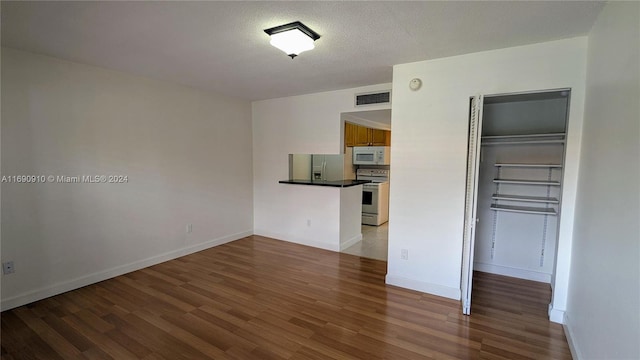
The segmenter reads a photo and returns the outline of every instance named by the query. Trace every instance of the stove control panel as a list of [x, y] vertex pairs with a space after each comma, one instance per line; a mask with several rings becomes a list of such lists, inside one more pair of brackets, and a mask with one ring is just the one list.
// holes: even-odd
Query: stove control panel
[[389, 170], [385, 169], [358, 169], [357, 171], [357, 175], [370, 176], [377, 176], [388, 177], [389, 175]]

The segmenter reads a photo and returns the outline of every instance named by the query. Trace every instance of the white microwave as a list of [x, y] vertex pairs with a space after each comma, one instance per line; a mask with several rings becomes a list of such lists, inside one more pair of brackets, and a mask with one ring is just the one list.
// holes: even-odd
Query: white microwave
[[353, 165], [390, 165], [390, 147], [386, 146], [363, 146], [361, 147], [353, 147]]

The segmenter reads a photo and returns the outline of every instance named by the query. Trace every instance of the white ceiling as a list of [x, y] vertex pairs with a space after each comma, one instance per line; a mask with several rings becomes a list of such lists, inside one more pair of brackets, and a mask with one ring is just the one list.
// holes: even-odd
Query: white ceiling
[[[1, 23], [2, 45], [80, 62], [176, 82], [207, 90], [252, 100], [272, 98], [390, 82], [393, 78], [391, 65], [578, 36], [587, 34], [603, 6], [603, 1], [553, 1], [547, 2], [519, 1], [378, 2], [262, 1], [193, 2], [187, 1], [163, 2], [112, 2], [100, 1], [78, 2], [21, 2], [1, 1]], [[301, 21], [323, 36], [316, 43], [316, 49], [302, 54], [293, 60], [271, 45], [263, 29], [297, 20]]]

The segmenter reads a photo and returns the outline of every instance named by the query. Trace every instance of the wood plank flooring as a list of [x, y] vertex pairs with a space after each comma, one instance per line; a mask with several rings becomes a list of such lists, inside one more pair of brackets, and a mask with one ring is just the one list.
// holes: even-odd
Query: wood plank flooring
[[459, 302], [384, 284], [386, 262], [317, 249], [257, 236], [246, 238], [1, 313], [1, 359], [368, 359], [571, 359], [562, 326], [548, 322], [545, 316], [550, 293], [549, 285], [479, 273], [475, 275], [472, 317], [462, 316]]

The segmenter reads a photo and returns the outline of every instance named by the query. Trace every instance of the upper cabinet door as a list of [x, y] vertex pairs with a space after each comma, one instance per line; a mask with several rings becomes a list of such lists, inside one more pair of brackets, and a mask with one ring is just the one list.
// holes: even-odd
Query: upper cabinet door
[[371, 142], [370, 140], [370, 136], [369, 131], [371, 129], [361, 126], [357, 126], [356, 124], [356, 146], [369, 146]]
[[377, 129], [370, 129], [370, 139], [371, 145], [380, 146], [384, 146], [386, 142], [385, 139], [386, 138], [385, 134], [385, 130]]
[[344, 139], [345, 147], [351, 147], [356, 146], [356, 131], [357, 125], [347, 122], [345, 122], [345, 128]]

